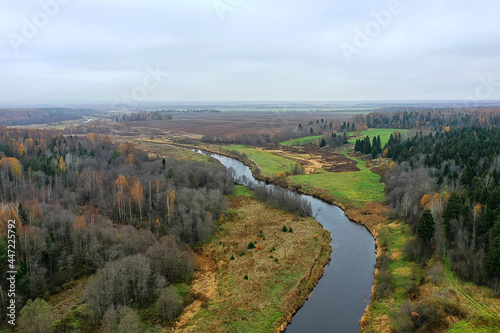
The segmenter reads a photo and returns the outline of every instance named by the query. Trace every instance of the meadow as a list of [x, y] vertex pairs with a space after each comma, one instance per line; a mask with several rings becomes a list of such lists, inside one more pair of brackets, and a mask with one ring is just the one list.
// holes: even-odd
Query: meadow
[[402, 129], [398, 130], [392, 129], [376, 129], [372, 128], [364, 131], [358, 132], [348, 132], [349, 137], [356, 137], [347, 141], [350, 143], [355, 144], [357, 138], [362, 138], [368, 136], [372, 139], [374, 138], [372, 137], [380, 136], [381, 140], [381, 144], [383, 148], [387, 142], [388, 142], [390, 137], [394, 132], [398, 132], [403, 134], [407, 134], [408, 130]]
[[322, 138], [322, 135], [317, 135], [319, 136], [312, 136], [295, 139], [288, 141], [281, 142], [280, 145], [292, 146], [312, 144], [315, 143]]
[[[293, 215], [270, 207], [252, 198], [252, 194], [246, 188], [238, 187], [235, 196], [231, 197], [231, 213], [220, 221], [217, 231], [212, 242], [203, 246], [201, 255], [214, 260], [217, 266], [216, 273], [216, 291], [195, 314], [182, 330], [184, 332], [275, 332], [286, 323], [295, 309], [308, 297], [310, 291], [323, 272], [323, 267], [329, 260], [329, 254], [331, 250], [329, 233], [323, 229], [321, 225], [312, 218], [297, 218]], [[292, 228], [294, 232], [282, 232], [284, 224], [288, 228]]]
[[242, 145], [234, 145], [228, 146], [221, 147], [226, 150], [231, 151], [235, 150], [241, 153], [244, 153], [258, 165], [266, 174], [271, 175], [277, 175], [277, 173], [281, 172], [285, 173], [291, 169], [293, 165], [297, 164], [297, 163], [289, 159], [278, 156], [266, 151], [260, 149], [247, 147]]

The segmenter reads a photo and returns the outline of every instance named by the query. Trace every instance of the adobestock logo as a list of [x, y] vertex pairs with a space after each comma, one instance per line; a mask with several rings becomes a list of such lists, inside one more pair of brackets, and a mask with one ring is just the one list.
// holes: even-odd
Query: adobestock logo
[[67, 4], [73, 0], [42, 0], [38, 2], [40, 10], [34, 13], [30, 19], [23, 17], [22, 20], [23, 24], [20, 30], [20, 33], [8, 32], [7, 37], [13, 49], [18, 52], [21, 45], [27, 44], [39, 34], [40, 30], [44, 28], [49, 24], [50, 20], [56, 16], [60, 11], [61, 7]]
[[236, 8], [243, 4], [244, 0], [217, 0], [213, 2], [213, 4], [214, 8], [218, 15], [220, 20], [224, 20], [226, 12], [233, 12]]
[[157, 65], [155, 70], [148, 66], [146, 69], [146, 73], [143, 78], [142, 84], [134, 86], [128, 94], [122, 94], [120, 98], [116, 100], [112, 104], [113, 108], [124, 107], [126, 106], [130, 108], [137, 106], [138, 103], [146, 100], [149, 92], [154, 90], [158, 88], [161, 83], [163, 83], [164, 79], [168, 74], [161, 71], [158, 65]]
[[474, 96], [468, 96], [464, 101], [464, 107], [478, 107], [481, 101], [485, 101], [491, 98], [494, 93], [496, 92], [496, 88], [500, 86], [500, 82], [495, 82], [491, 73], [486, 79], [484, 76], [479, 76], [478, 79], [479, 83], [476, 87], [474, 91]]
[[399, 15], [403, 12], [404, 8], [399, 0], [390, 0], [386, 9], [371, 12], [372, 20], [368, 21], [361, 29], [358, 25], [355, 29], [355, 34], [352, 43], [342, 42], [339, 46], [348, 64], [352, 62], [352, 56], [356, 54], [360, 54], [362, 50], [371, 45], [372, 41], [380, 35], [384, 29], [388, 27], [392, 23], [393, 17]]

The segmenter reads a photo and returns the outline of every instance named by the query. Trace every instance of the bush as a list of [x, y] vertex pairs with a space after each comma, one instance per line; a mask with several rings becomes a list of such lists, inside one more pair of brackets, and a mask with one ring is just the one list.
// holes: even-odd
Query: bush
[[444, 271], [443, 268], [440, 263], [436, 262], [427, 272], [427, 276], [430, 281], [435, 285], [437, 285], [442, 279]]
[[161, 291], [160, 295], [157, 301], [157, 309], [160, 316], [163, 320], [168, 321], [178, 316], [183, 308], [181, 299], [177, 292], [177, 288], [173, 286], [169, 286]]
[[378, 282], [376, 288], [376, 296], [379, 297], [386, 297], [390, 296], [393, 291], [394, 286], [393, 283], [393, 277], [391, 273], [389, 271], [385, 270], [381, 270], [378, 275], [377, 278]]
[[247, 248], [250, 249], [255, 249], [255, 244], [252, 242], [249, 243]]
[[52, 307], [45, 301], [41, 299], [35, 299], [35, 301], [29, 300], [24, 307], [20, 310], [19, 325], [22, 332], [31, 333], [41, 333], [52, 332], [51, 325], [54, 317]]
[[403, 302], [399, 311], [392, 314], [392, 322], [395, 327], [395, 332], [400, 333], [412, 332], [414, 330], [414, 326], [411, 317], [411, 313], [414, 312], [414, 305], [409, 301], [407, 300]]
[[288, 232], [288, 230], [286, 226], [284, 225], [282, 229], [283, 232]]
[[420, 262], [422, 258], [421, 255], [421, 244], [418, 240], [414, 238], [410, 238], [406, 243], [403, 252], [407, 260], [408, 260], [416, 262]]

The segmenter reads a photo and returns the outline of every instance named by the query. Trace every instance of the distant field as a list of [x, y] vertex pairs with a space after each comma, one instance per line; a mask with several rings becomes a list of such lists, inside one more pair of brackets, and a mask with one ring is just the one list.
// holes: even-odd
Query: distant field
[[225, 108], [215, 108], [218, 110], [225, 112], [243, 112], [241, 111], [248, 112], [329, 112], [337, 114], [350, 115], [354, 113], [367, 113], [372, 112], [375, 108], [364, 108], [360, 107], [356, 108], [336, 107], [229, 107]]
[[232, 110], [218, 113], [189, 113], [185, 112], [173, 113], [174, 120], [150, 121], [141, 121], [127, 122], [126, 125], [132, 127], [145, 127], [174, 132], [181, 132], [201, 135], [222, 136], [233, 137], [240, 134], [272, 134], [276, 131], [282, 128], [291, 126], [296, 127], [300, 123], [306, 123], [313, 119], [347, 120], [349, 116], [360, 112], [358, 111], [335, 112], [327, 111], [293, 112], [294, 111], [272, 110], [275, 112], [263, 111], [252, 111], [240, 112]]
[[[356, 137], [364, 137], [369, 136], [371, 140], [375, 136], [379, 136], [380, 134], [382, 148], [389, 141], [390, 135], [394, 133], [395, 132], [399, 132], [403, 134], [407, 134], [408, 130], [402, 129], [394, 130], [396, 129], [371, 129], [364, 131], [360, 132], [360, 134]], [[356, 138], [351, 139], [347, 141], [354, 144], [356, 142]], [[356, 132], [349, 132], [348, 135], [352, 137], [356, 135]]]
[[317, 135], [319, 136], [312, 136], [301, 138], [296, 139], [289, 141], [285, 141], [280, 143], [282, 145], [290, 145], [290, 142], [292, 146], [301, 145], [305, 145], [314, 143], [322, 138], [322, 135]]
[[244, 153], [251, 159], [258, 164], [261, 169], [266, 173], [273, 175], [275, 175], [279, 172], [287, 172], [293, 165], [298, 163], [291, 160], [281, 157], [275, 155], [269, 152], [254, 148], [250, 148], [242, 145], [233, 145], [224, 147], [222, 148], [229, 151], [234, 150], [239, 152]]

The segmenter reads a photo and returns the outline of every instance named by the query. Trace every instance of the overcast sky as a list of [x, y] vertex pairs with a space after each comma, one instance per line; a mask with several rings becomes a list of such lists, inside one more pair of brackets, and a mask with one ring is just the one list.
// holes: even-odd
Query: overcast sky
[[0, 0], [0, 102], [95, 101], [110, 102], [126, 98], [149, 101], [337, 101], [454, 99], [477, 98], [481, 100], [500, 99], [500, 2], [493, 0], [388, 1], [374, 0], [343, 1], [335, 0], [142, 0], [60, 0], [24, 1]]

